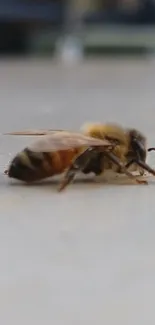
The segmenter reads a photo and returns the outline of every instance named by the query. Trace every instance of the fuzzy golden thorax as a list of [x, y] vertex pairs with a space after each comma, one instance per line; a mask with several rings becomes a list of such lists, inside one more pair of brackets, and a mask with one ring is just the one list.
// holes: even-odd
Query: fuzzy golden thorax
[[112, 140], [118, 140], [119, 144], [113, 149], [114, 154], [118, 155], [117, 156], [117, 157], [122, 158], [126, 153], [128, 149], [128, 142], [129, 140], [126, 134], [126, 133], [125, 129], [120, 126], [120, 125], [112, 123], [100, 124], [102, 123], [87, 123], [82, 126], [81, 131], [86, 135], [88, 135], [96, 138]]

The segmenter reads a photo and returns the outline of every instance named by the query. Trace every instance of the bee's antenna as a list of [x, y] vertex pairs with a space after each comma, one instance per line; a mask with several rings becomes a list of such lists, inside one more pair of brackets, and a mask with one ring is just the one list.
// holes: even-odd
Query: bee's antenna
[[151, 147], [147, 149], [148, 152], [155, 151], [155, 147]]

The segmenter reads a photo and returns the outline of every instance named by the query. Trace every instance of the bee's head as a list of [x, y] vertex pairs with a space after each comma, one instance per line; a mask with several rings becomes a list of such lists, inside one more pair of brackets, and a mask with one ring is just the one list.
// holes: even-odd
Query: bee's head
[[130, 129], [128, 130], [129, 136], [130, 146], [133, 151], [137, 152], [140, 158], [140, 159], [144, 161], [146, 158], [146, 137], [139, 131], [135, 129]]

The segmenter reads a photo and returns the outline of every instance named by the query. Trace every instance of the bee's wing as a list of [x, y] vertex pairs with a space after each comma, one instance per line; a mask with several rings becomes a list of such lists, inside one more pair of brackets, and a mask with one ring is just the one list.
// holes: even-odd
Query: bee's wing
[[65, 150], [78, 147], [101, 146], [110, 147], [113, 145], [107, 140], [103, 140], [94, 138], [78, 133], [73, 133], [65, 131], [61, 131], [63, 132], [56, 132], [50, 135], [44, 136], [42, 137], [37, 141], [28, 146], [29, 149], [36, 152], [50, 152], [60, 150]]
[[56, 132], [61, 132], [65, 130], [57, 129], [33, 129], [31, 130], [16, 131], [12, 132], [5, 133], [2, 135], [12, 135], [27, 136], [40, 136], [45, 135], [52, 134]]

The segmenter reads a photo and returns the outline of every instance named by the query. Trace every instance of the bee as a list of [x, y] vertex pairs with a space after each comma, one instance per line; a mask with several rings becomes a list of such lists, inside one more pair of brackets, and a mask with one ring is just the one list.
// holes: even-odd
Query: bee
[[[6, 134], [15, 135], [42, 135], [41, 138], [25, 148], [14, 157], [5, 173], [8, 177], [29, 183], [57, 175], [61, 174], [65, 172], [64, 178], [63, 178], [58, 190], [61, 191], [73, 180], [77, 172], [81, 171], [87, 175], [89, 169], [97, 175], [99, 167], [103, 172], [104, 166], [104, 159], [113, 166], [113, 164], [136, 183], [143, 184], [147, 182], [134, 177], [123, 164], [123, 160], [126, 150], [126, 138], [123, 129], [117, 127], [111, 126], [111, 131], [107, 135], [98, 134], [99, 130], [95, 126], [94, 131], [96, 134], [90, 131], [91, 135], [87, 135], [80, 132], [77, 133], [63, 130], [52, 130], [34, 131], [32, 130], [8, 133]], [[100, 154], [103, 154], [101, 159], [100, 161]], [[121, 131], [118, 132], [117, 128]]]
[[[124, 128], [119, 125], [107, 123], [108, 124], [97, 124], [91, 123], [93, 124], [87, 124], [82, 127], [83, 134], [91, 136], [97, 138], [111, 140], [109, 139], [115, 138], [119, 140], [119, 145], [114, 147], [113, 152], [123, 163], [127, 169], [133, 172], [138, 172], [143, 177], [145, 170], [155, 176], [155, 171], [146, 163], [147, 153], [147, 145], [147, 140], [144, 134], [138, 130], [133, 128]], [[106, 169], [110, 169], [120, 174], [124, 171], [106, 157], [103, 152], [98, 152], [94, 158], [90, 160], [89, 164], [86, 167], [83, 172], [88, 173], [93, 170], [97, 175], [101, 175]]]

